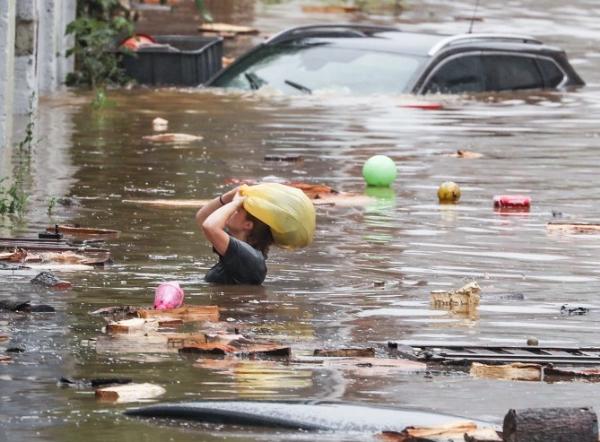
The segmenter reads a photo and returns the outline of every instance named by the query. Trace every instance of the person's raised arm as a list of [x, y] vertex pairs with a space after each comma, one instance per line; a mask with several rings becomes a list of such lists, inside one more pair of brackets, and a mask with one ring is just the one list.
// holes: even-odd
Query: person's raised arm
[[225, 227], [228, 220], [235, 211], [242, 206], [245, 198], [238, 193], [236, 193], [231, 201], [213, 211], [204, 220], [201, 225], [201, 229], [205, 236], [212, 245], [219, 255], [223, 256], [226, 252], [229, 245], [230, 238], [229, 234], [225, 231]]
[[200, 208], [197, 212], [195, 217], [198, 228], [202, 233], [203, 229], [202, 226], [205, 220], [215, 211], [221, 207], [231, 202], [238, 191], [239, 190], [239, 186], [232, 189], [224, 194], [209, 201], [209, 203]]

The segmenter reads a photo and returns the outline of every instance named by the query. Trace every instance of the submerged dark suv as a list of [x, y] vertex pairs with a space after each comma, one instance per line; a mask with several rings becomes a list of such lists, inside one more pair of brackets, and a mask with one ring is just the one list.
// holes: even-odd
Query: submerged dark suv
[[406, 32], [390, 27], [351, 25], [320, 25], [297, 27], [279, 33], [250, 51], [213, 77], [206, 85], [210, 86], [254, 90], [268, 86], [285, 93], [310, 93], [317, 90], [340, 90], [358, 94], [382, 93], [391, 94], [468, 93], [533, 89], [559, 89], [585, 85], [568, 61], [565, 52], [555, 47], [548, 46], [531, 37], [511, 34], [478, 34], [444, 35]]

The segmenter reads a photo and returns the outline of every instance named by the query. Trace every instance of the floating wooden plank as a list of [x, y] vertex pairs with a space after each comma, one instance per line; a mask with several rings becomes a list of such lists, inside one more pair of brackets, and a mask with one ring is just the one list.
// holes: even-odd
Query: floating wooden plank
[[168, 347], [177, 348], [190, 347], [207, 344], [224, 344], [238, 346], [251, 343], [252, 342], [242, 335], [238, 334], [220, 333], [215, 334], [199, 333], [194, 333], [190, 334], [181, 334], [177, 336], [169, 336], [167, 343]]
[[376, 199], [367, 195], [348, 193], [339, 193], [341, 194], [323, 195], [313, 200], [313, 204], [316, 206], [351, 207], [363, 207], [373, 203], [377, 200]]
[[83, 227], [75, 225], [64, 224], [62, 225], [57, 225], [53, 227], [47, 227], [45, 231], [52, 233], [56, 232], [61, 233], [67, 236], [79, 238], [88, 238], [93, 239], [97, 238], [106, 239], [115, 239], [119, 237], [120, 233], [118, 230], [106, 229]]
[[131, 402], [155, 398], [164, 394], [167, 391], [161, 386], [148, 383], [140, 383], [138, 384], [128, 384], [102, 388], [95, 390], [95, 394], [96, 398], [102, 401], [116, 402], [117, 403]]
[[600, 233], [600, 223], [578, 223], [556, 222], [549, 222], [546, 226], [548, 231], [555, 232], [576, 233]]
[[375, 348], [344, 348], [342, 349], [316, 349], [314, 352], [314, 356], [329, 357], [375, 357]]
[[307, 13], [314, 13], [337, 14], [342, 14], [359, 12], [360, 10], [359, 6], [347, 5], [302, 5], [302, 12]]
[[73, 246], [63, 240], [49, 240], [25, 238], [0, 238], [0, 250], [5, 251], [11, 251], [17, 248], [29, 251], [76, 251], [82, 253], [102, 253], [111, 252], [107, 249], [103, 248], [97, 248], [85, 246]]
[[219, 320], [219, 306], [186, 306], [173, 309], [156, 310], [148, 309], [142, 309], [137, 312], [137, 315], [141, 318], [149, 319], [152, 318], [162, 320], [170, 320], [179, 319], [185, 322], [203, 321], [218, 322]]
[[211, 199], [137, 199], [133, 200], [125, 199], [121, 203], [152, 207], [157, 208], [163, 208], [167, 209], [172, 208], [192, 208], [197, 210], [209, 203]]
[[226, 24], [228, 23], [204, 23], [198, 26], [198, 31], [202, 33], [213, 33], [218, 34], [225, 37], [233, 37], [239, 35], [255, 35], [259, 33], [259, 32], [256, 28], [245, 26]]
[[506, 414], [503, 424], [503, 440], [509, 442], [564, 442], [568, 441], [587, 442], [598, 442], [598, 417], [592, 408], [583, 407], [581, 408], [548, 408], [511, 410]]
[[13, 362], [13, 359], [9, 356], [4, 355], [0, 355], [0, 364], [8, 364]]
[[9, 336], [0, 334], [0, 342], [2, 342], [10, 339], [10, 337]]
[[291, 348], [286, 346], [282, 346], [278, 344], [250, 344], [239, 347], [227, 344], [219, 343], [209, 343], [203, 344], [199, 343], [195, 345], [183, 347], [179, 350], [180, 353], [189, 354], [224, 355], [233, 355], [243, 357], [289, 357], [291, 354]]
[[175, 143], [185, 143], [202, 140], [204, 138], [201, 136], [193, 135], [181, 133], [162, 133], [164, 134], [159, 134], [143, 136], [142, 139], [146, 141], [158, 142]]
[[474, 362], [471, 366], [470, 371], [471, 376], [482, 379], [514, 380], [525, 381], [541, 381], [543, 378], [543, 367], [539, 364], [516, 363], [500, 365], [491, 365]]

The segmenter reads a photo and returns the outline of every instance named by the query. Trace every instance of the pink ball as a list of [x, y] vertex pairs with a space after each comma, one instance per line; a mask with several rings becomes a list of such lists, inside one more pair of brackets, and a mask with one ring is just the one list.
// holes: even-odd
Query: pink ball
[[165, 282], [167, 283], [162, 283], [157, 287], [155, 291], [154, 308], [159, 310], [177, 308], [183, 304], [184, 292], [177, 282]]

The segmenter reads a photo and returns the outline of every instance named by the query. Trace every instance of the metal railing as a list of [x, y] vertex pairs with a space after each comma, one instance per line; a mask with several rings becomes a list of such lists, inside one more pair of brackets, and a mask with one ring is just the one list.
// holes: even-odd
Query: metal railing
[[516, 42], [536, 44], [542, 44], [542, 42], [530, 36], [513, 34], [504, 34], [482, 33], [480, 34], [464, 34], [447, 37], [437, 43], [428, 51], [428, 55], [431, 56], [435, 55], [443, 49], [454, 44], [469, 41], [497, 41]]

